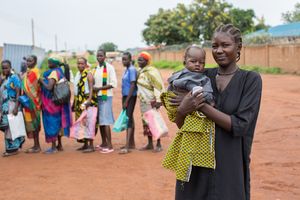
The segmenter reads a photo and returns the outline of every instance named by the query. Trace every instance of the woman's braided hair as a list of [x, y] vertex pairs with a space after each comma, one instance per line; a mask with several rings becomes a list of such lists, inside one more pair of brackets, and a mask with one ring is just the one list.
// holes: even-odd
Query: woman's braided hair
[[[236, 44], [238, 44], [241, 48], [242, 46], [242, 37], [241, 32], [238, 28], [231, 24], [223, 24], [219, 26], [218, 26], [215, 31], [215, 33], [222, 32], [222, 33], [226, 33], [232, 36]], [[237, 54], [237, 60], [235, 61], [239, 61], [240, 59], [240, 50]]]

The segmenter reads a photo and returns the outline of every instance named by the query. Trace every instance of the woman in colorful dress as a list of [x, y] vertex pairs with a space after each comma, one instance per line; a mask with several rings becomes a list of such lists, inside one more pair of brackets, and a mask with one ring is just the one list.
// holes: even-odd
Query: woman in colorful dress
[[[150, 66], [151, 56], [148, 52], [140, 52], [138, 59], [138, 64], [141, 69], [140, 69], [137, 82], [138, 90], [138, 96], [140, 100], [141, 111], [142, 115], [149, 110], [153, 108], [157, 109], [162, 105], [161, 101], [160, 96], [165, 89], [162, 78], [159, 71], [154, 67]], [[154, 152], [158, 152], [162, 151], [162, 148], [160, 139], [157, 140], [157, 144], [155, 150], [153, 144], [152, 135], [147, 122], [144, 118], [143, 120], [144, 135], [148, 137], [148, 144], [141, 148], [140, 150], [153, 150], [154, 148]]]
[[23, 109], [25, 124], [28, 139], [29, 138], [34, 139], [34, 143], [33, 147], [30, 148], [25, 151], [27, 153], [39, 153], [41, 150], [39, 140], [39, 134], [41, 126], [40, 116], [41, 106], [41, 102], [40, 97], [41, 93], [41, 89], [39, 84], [38, 81], [40, 77], [40, 72], [36, 65], [37, 63], [37, 57], [34, 55], [30, 55], [27, 59], [27, 70], [25, 73], [23, 77], [22, 86], [23, 93], [29, 98], [29, 107], [24, 107]]
[[[81, 57], [82, 58], [78, 58], [77, 63], [78, 67], [78, 71], [75, 77], [74, 84], [74, 100], [73, 109], [75, 112], [75, 116], [76, 120], [79, 118], [83, 111], [85, 109], [89, 106], [96, 106], [96, 102], [93, 98], [93, 89], [94, 79], [92, 74], [88, 69], [87, 61], [85, 58]], [[89, 138], [85, 138], [77, 141], [85, 144], [81, 147], [76, 150], [82, 151], [84, 153], [94, 152], [93, 141], [94, 140]]]
[[0, 114], [1, 118], [0, 122], [1, 126], [1, 129], [4, 133], [5, 146], [6, 150], [3, 154], [4, 157], [14, 155], [16, 155], [21, 147], [25, 141], [25, 137], [19, 137], [13, 140], [11, 134], [8, 122], [8, 114], [17, 115], [20, 110], [19, 102], [17, 101], [19, 97], [21, 89], [21, 82], [17, 74], [12, 73], [11, 63], [8, 59], [1, 62], [2, 72], [4, 76], [1, 86], [0, 91], [1, 97], [1, 110]]
[[[70, 102], [62, 105], [57, 105], [52, 101], [53, 93], [53, 89], [56, 83], [65, 77], [63, 71], [60, 67], [61, 63], [57, 58], [48, 58], [48, 65], [49, 69], [43, 73], [43, 77], [38, 80], [42, 86], [41, 93], [42, 93], [41, 97], [42, 103], [42, 110], [43, 124], [47, 143], [52, 143], [51, 147], [45, 151], [46, 154], [50, 154], [55, 153], [58, 151], [63, 151], [63, 148], [61, 140], [61, 136], [69, 136], [70, 129], [71, 123], [71, 111]], [[56, 141], [59, 143], [56, 146]]]

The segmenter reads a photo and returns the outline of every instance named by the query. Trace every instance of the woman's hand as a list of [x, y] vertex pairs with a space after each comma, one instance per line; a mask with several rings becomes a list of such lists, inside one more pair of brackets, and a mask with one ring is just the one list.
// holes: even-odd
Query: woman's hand
[[128, 107], [128, 103], [127, 98], [123, 104], [122, 108], [125, 109]]
[[175, 95], [174, 96], [170, 96], [169, 101], [171, 106], [179, 106], [183, 99], [188, 93], [186, 90], [182, 90], [176, 89], [178, 90], [174, 91]]
[[204, 105], [205, 101], [204, 95], [201, 91], [195, 92], [197, 93], [192, 94], [192, 92], [189, 92], [182, 100], [178, 108], [178, 112], [182, 114], [181, 115], [185, 116], [193, 112], [194, 111], [198, 110]]
[[42, 84], [44, 80], [43, 79], [41, 76], [38, 80], [39, 83]]
[[18, 114], [18, 107], [16, 105], [13, 110], [12, 114], [15, 116]]
[[100, 90], [100, 88], [98, 87], [93, 87], [93, 92], [99, 92]]
[[154, 108], [159, 109], [162, 104], [161, 102], [156, 102], [156, 100], [154, 100], [149, 103], [151, 103], [151, 107]]

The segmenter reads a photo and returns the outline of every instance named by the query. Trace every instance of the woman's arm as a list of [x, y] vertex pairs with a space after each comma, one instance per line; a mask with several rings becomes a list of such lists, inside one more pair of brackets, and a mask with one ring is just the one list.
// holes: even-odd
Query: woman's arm
[[40, 78], [39, 81], [47, 90], [52, 90], [56, 82], [57, 81], [53, 79], [49, 79], [48, 84], [45, 83], [44, 79]]
[[178, 108], [175, 119], [175, 122], [180, 129], [182, 125], [183, 125], [185, 117], [189, 114], [199, 109], [203, 104], [205, 100], [202, 96], [199, 98], [200, 91], [193, 94], [190, 92], [183, 97], [183, 99], [181, 95], [177, 95], [176, 97], [170, 99], [170, 105], [174, 106], [178, 106]]
[[93, 94], [92, 90], [93, 92], [93, 89], [94, 79], [91, 73], [88, 73], [87, 77], [89, 90], [90, 92], [89, 93], [89, 97], [87, 101], [90, 102], [91, 102]]
[[13, 111], [13, 115], [17, 115], [18, 113], [19, 102], [18, 99], [20, 95], [21, 89], [18, 87], [15, 88], [16, 93], [16, 97], [17, 101], [16, 100], [15, 106]]
[[212, 106], [204, 102], [200, 109], [201, 112], [206, 116], [213, 121], [219, 126], [225, 130], [229, 132], [230, 130], [231, 132], [231, 119], [230, 115], [228, 115], [216, 109]]

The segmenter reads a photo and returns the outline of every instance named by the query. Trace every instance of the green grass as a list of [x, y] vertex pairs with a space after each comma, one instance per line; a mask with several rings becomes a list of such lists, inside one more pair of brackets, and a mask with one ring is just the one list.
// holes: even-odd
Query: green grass
[[246, 70], [253, 71], [260, 73], [267, 74], [281, 74], [283, 73], [281, 69], [282, 68], [274, 67], [269, 67], [253, 66], [241, 66], [241, 68]]
[[[161, 61], [157, 61], [152, 63], [153, 65], [154, 66], [160, 69], [172, 69], [175, 71], [181, 70], [184, 67], [182, 62], [176, 61], [169, 61], [163, 60]], [[260, 73], [269, 74], [282, 74], [282, 70], [280, 68], [276, 67], [272, 67], [254, 66], [241, 66], [241, 68], [246, 70], [253, 71]], [[216, 67], [216, 64], [207, 64], [206, 63], [205, 68], [212, 68]]]

